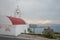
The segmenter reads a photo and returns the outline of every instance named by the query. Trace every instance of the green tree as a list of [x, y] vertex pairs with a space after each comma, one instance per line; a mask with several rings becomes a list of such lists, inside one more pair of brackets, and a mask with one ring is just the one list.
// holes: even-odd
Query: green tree
[[32, 33], [31, 29], [29, 28], [28, 27], [28, 32], [31, 33]]

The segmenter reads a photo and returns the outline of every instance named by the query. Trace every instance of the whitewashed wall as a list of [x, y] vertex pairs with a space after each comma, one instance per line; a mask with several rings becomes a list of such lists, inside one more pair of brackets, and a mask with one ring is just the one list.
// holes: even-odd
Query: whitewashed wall
[[14, 25], [3, 25], [5, 26], [1, 25], [3, 26], [0, 25], [0, 34], [5, 35], [15, 35], [15, 27], [12, 26]]
[[29, 32], [27, 30], [29, 26], [27, 25], [16, 25], [15, 29], [16, 33], [15, 35], [17, 36], [18, 35], [25, 32], [25, 29], [27, 34]]
[[[29, 26], [27, 25], [9, 25], [3, 24], [5, 25], [1, 24], [0, 25], [0, 34], [7, 35], [12, 35], [16, 36], [22, 33], [24, 33], [25, 29], [26, 31], [27, 34], [28, 32], [27, 30]], [[6, 31], [6, 29], [7, 29], [7, 30]]]

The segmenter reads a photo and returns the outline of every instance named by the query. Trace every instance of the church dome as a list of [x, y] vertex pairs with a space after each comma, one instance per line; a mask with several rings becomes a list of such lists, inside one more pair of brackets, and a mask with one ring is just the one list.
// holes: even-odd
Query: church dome
[[9, 16], [0, 16], [0, 24], [5, 24], [16, 25], [23, 25], [27, 23], [22, 19], [20, 18], [17, 18]]

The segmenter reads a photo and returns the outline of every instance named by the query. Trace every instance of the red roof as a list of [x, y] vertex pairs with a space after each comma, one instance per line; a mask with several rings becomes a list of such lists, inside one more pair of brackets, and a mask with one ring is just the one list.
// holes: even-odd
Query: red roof
[[20, 18], [11, 17], [7, 16], [11, 21], [13, 25], [17, 25], [26, 24], [25, 21]]

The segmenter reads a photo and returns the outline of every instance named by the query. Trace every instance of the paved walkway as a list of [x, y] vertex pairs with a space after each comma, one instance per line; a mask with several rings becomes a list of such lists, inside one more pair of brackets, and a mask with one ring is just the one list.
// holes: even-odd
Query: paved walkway
[[59, 40], [57, 39], [51, 39], [45, 38], [38, 36], [33, 36], [25, 34], [20, 34], [22, 35], [16, 36], [18, 37], [12, 36], [0, 35], [0, 37], [12, 38], [24, 39], [29, 40]]
[[33, 40], [59, 40], [57, 39], [51, 39], [45, 38], [38, 36], [34, 36], [23, 34], [22, 34], [17, 37], [20, 38], [21, 38]]
[[24, 39], [12, 38], [0, 37], [0, 40], [26, 40], [28, 39]]

